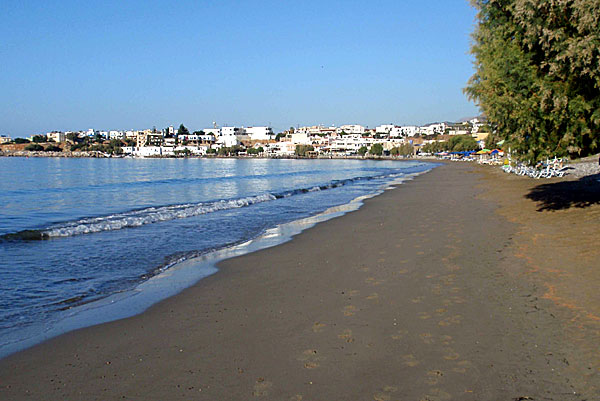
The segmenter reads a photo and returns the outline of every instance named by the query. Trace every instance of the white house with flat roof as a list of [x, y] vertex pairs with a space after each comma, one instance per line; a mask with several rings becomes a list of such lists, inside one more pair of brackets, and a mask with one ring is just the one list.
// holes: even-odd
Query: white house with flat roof
[[365, 132], [365, 127], [361, 126], [362, 125], [351, 124], [347, 124], [339, 127], [337, 130], [338, 133], [344, 132], [348, 134], [364, 134]]
[[381, 134], [391, 134], [392, 130], [397, 127], [396, 126], [391, 124], [383, 124], [385, 125], [380, 125], [375, 128], [375, 132]]
[[275, 136], [271, 128], [271, 127], [262, 126], [260, 127], [249, 127], [245, 128], [245, 133], [249, 136], [250, 140], [271, 140], [275, 138]]
[[221, 144], [226, 147], [231, 147], [239, 144], [243, 141], [249, 140], [249, 137], [247, 136], [243, 127], [222, 127], [220, 130], [220, 134], [217, 139], [217, 143]]
[[47, 139], [56, 142], [65, 142], [66, 140], [66, 135], [64, 132], [58, 131], [54, 131], [52, 132], [48, 132], [46, 135]]

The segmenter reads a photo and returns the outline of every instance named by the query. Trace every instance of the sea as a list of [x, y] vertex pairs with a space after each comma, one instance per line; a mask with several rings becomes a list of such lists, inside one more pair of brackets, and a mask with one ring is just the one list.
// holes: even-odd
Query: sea
[[414, 161], [372, 160], [188, 159], [75, 158], [0, 158], [0, 358], [68, 331], [132, 315], [216, 272], [215, 263], [222, 259], [281, 243], [311, 225], [359, 208], [363, 199], [379, 194], [392, 184], [399, 184], [433, 168], [436, 164]]

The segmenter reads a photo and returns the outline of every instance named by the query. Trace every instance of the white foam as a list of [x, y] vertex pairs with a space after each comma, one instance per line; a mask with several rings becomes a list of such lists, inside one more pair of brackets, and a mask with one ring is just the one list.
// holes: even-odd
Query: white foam
[[129, 227], [136, 227], [159, 222], [191, 217], [223, 210], [239, 208], [258, 203], [275, 200], [275, 196], [271, 194], [265, 194], [256, 196], [230, 200], [222, 200], [214, 202], [204, 203], [175, 205], [160, 207], [152, 207], [140, 210], [100, 217], [88, 218], [65, 224], [47, 229], [42, 233], [50, 237], [66, 237], [78, 235], [123, 229]]

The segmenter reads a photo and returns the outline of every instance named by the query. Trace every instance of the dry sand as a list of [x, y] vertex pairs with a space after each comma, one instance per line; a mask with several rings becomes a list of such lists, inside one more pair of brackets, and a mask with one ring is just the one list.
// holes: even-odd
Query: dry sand
[[[222, 262], [218, 273], [136, 317], [75, 331], [0, 361], [0, 400], [102, 400], [125, 399], [148, 400], [515, 400], [600, 400], [599, 303], [598, 245], [600, 202], [570, 198], [569, 186], [558, 199], [564, 184], [558, 181], [540, 182], [458, 162], [443, 166], [368, 201], [360, 210], [315, 226], [286, 244]], [[594, 199], [593, 189], [583, 198]]]

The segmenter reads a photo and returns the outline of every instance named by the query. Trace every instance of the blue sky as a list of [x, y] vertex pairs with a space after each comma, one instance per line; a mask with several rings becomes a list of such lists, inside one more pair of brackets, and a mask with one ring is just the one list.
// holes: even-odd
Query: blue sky
[[464, 97], [462, 90], [473, 71], [469, 47], [475, 13], [466, 0], [393, 1], [137, 1], [76, 1], [66, 0], [24, 1], [2, 0], [0, 9], [0, 134], [26, 136], [51, 130], [106, 129], [138, 129], [183, 124], [193, 130], [209, 127], [214, 120], [220, 125], [272, 125], [277, 131], [298, 125], [358, 123], [372, 127], [381, 123], [414, 124], [456, 119], [477, 115], [478, 109]]

